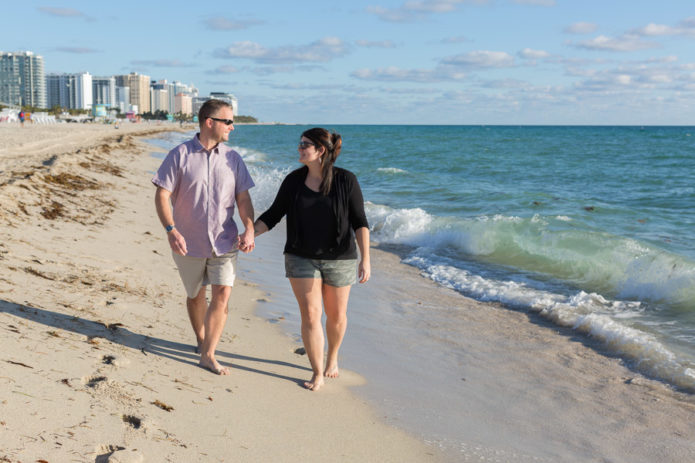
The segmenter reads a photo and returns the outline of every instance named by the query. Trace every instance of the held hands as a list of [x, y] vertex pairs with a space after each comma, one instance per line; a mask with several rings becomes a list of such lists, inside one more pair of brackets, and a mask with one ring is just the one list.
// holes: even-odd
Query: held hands
[[167, 238], [169, 242], [171, 249], [177, 254], [184, 256], [187, 254], [187, 249], [185, 240], [183, 236], [175, 228], [167, 233]]
[[369, 261], [361, 260], [358, 267], [358, 273], [359, 283], [364, 283], [368, 281], [370, 277], [371, 271], [371, 266]]
[[253, 228], [245, 229], [244, 233], [238, 236], [238, 249], [245, 253], [249, 253], [255, 249], [254, 230]]

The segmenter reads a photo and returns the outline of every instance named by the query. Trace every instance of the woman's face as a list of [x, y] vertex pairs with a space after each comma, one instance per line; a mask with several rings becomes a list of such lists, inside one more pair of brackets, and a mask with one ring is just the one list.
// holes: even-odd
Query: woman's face
[[322, 146], [314, 144], [311, 140], [305, 137], [301, 137], [298, 147], [298, 151], [300, 156], [299, 161], [303, 164], [308, 165], [314, 163], [320, 163], [321, 157], [326, 149]]

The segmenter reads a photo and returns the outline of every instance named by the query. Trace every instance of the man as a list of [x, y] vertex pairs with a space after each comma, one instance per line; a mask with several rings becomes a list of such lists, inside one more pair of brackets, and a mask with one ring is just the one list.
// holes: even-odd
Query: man
[[[167, 237], [187, 295], [186, 303], [189, 317], [196, 336], [200, 360], [199, 365], [217, 374], [228, 375], [229, 371], [215, 360], [215, 350], [221, 336], [227, 316], [227, 308], [236, 273], [237, 250], [248, 253], [254, 249], [254, 212], [252, 202], [248, 191], [254, 184], [240, 155], [225, 144], [233, 127], [233, 109], [227, 102], [212, 99], [204, 103], [199, 112], [200, 133], [170, 151], [152, 180], [157, 187], [155, 204], [158, 216], [167, 233]], [[235, 203], [245, 230], [240, 235], [233, 219]], [[206, 288], [208, 284], [212, 286], [210, 304], [206, 304]]]

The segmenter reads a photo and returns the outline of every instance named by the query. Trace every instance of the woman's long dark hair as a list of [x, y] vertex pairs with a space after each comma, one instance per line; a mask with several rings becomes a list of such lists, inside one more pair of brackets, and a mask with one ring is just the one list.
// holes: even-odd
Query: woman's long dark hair
[[321, 162], [322, 180], [320, 186], [320, 190], [323, 195], [328, 195], [331, 189], [333, 178], [333, 166], [341, 151], [342, 145], [342, 139], [340, 135], [334, 132], [330, 132], [326, 129], [316, 127], [303, 132], [301, 136], [310, 140], [315, 144], [317, 149], [321, 146], [325, 148], [325, 152], [321, 158]]

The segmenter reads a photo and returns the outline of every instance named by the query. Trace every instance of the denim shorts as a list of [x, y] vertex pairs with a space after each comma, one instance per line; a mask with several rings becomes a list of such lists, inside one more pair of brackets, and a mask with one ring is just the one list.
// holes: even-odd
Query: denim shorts
[[335, 260], [305, 258], [291, 254], [285, 254], [285, 263], [286, 277], [291, 278], [307, 278], [322, 279], [325, 284], [336, 287], [343, 287], [352, 285], [356, 283], [357, 271], [357, 259]]

